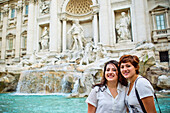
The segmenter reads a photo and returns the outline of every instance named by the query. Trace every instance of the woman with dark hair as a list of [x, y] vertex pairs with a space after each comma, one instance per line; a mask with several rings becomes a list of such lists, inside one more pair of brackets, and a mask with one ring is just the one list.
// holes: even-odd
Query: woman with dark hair
[[156, 110], [154, 100], [154, 90], [152, 86], [148, 80], [144, 78], [140, 75], [139, 74], [139, 59], [137, 56], [133, 55], [124, 55], [120, 58], [119, 63], [120, 71], [121, 73], [129, 82], [127, 93], [125, 98], [125, 102], [127, 105], [129, 113], [156, 113]]
[[125, 99], [125, 95], [127, 83], [126, 79], [121, 75], [118, 66], [118, 62], [114, 60], [110, 60], [112, 61], [107, 62], [104, 67], [104, 71], [103, 76], [101, 82], [101, 83], [94, 85], [93, 88], [90, 93], [87, 99], [86, 98], [86, 103], [88, 103], [88, 113], [124, 113], [126, 112], [126, 108], [124, 100]]

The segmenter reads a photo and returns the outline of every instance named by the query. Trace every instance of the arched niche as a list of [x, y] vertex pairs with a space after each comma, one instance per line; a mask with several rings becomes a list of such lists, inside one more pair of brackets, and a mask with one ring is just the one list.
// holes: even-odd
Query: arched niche
[[69, 29], [70, 29], [73, 24], [73, 21], [78, 19], [81, 26], [83, 27], [84, 31], [84, 37], [87, 38], [92, 38], [93, 36], [93, 27], [92, 23], [93, 17], [93, 10], [91, 6], [93, 5], [93, 1], [91, 0], [65, 0], [62, 6], [61, 14], [60, 17], [61, 15], [61, 20], [63, 24], [63, 31], [62, 29], [63, 35], [63, 39], [64, 39], [67, 41], [62, 43], [64, 44], [62, 45], [67, 46], [63, 48], [70, 49], [71, 46], [73, 41], [71, 36], [68, 36], [67, 33]]

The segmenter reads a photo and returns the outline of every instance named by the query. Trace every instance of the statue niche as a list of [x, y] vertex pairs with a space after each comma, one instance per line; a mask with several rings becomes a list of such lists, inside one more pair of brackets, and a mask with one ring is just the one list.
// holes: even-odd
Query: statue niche
[[[120, 16], [119, 17], [116, 22], [116, 28], [117, 42], [124, 42], [125, 40], [125, 42], [130, 40], [131, 42], [131, 31], [130, 33], [131, 29], [131, 21], [129, 12], [127, 16], [126, 17], [126, 12], [121, 12], [120, 14], [122, 15]], [[117, 13], [116, 17], [118, 15]]]
[[44, 27], [44, 30], [42, 34], [39, 42], [40, 44], [40, 50], [43, 51], [50, 49], [49, 48], [49, 32], [47, 27]]

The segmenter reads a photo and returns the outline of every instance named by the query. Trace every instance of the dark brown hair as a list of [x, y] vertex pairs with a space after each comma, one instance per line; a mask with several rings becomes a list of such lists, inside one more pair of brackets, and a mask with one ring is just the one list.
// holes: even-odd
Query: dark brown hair
[[139, 74], [139, 58], [135, 55], [124, 55], [120, 57], [119, 62], [119, 69], [121, 64], [122, 63], [126, 63], [130, 62], [136, 69], [136, 74]]
[[103, 75], [100, 83], [99, 84], [95, 84], [93, 87], [97, 86], [102, 87], [102, 86], [106, 86], [107, 80], [105, 77], [105, 73], [107, 65], [109, 64], [113, 64], [117, 67], [118, 73], [118, 83], [119, 81], [122, 85], [127, 86], [128, 84], [127, 80], [121, 75], [120, 70], [118, 66], [118, 62], [114, 60], [110, 60], [112, 61], [109, 61], [105, 63]]

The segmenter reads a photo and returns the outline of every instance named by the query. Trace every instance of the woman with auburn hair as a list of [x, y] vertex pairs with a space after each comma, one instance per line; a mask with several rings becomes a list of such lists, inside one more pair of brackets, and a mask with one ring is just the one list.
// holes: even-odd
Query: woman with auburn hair
[[120, 73], [118, 66], [118, 62], [114, 60], [110, 60], [112, 61], [107, 62], [104, 67], [104, 71], [102, 79], [100, 83], [93, 86], [93, 88], [90, 93], [87, 99], [86, 98], [86, 103], [88, 103], [88, 113], [126, 113], [126, 108], [124, 100], [125, 99], [126, 89], [127, 84], [128, 84], [126, 80]]
[[124, 55], [120, 58], [119, 62], [119, 66], [121, 74], [127, 79], [129, 83], [127, 93], [125, 98], [125, 102], [128, 108], [128, 112], [131, 113], [156, 113], [156, 110], [154, 100], [154, 90], [152, 86], [148, 80], [144, 78], [140, 75], [139, 74], [139, 59], [137, 56], [133, 55]]

